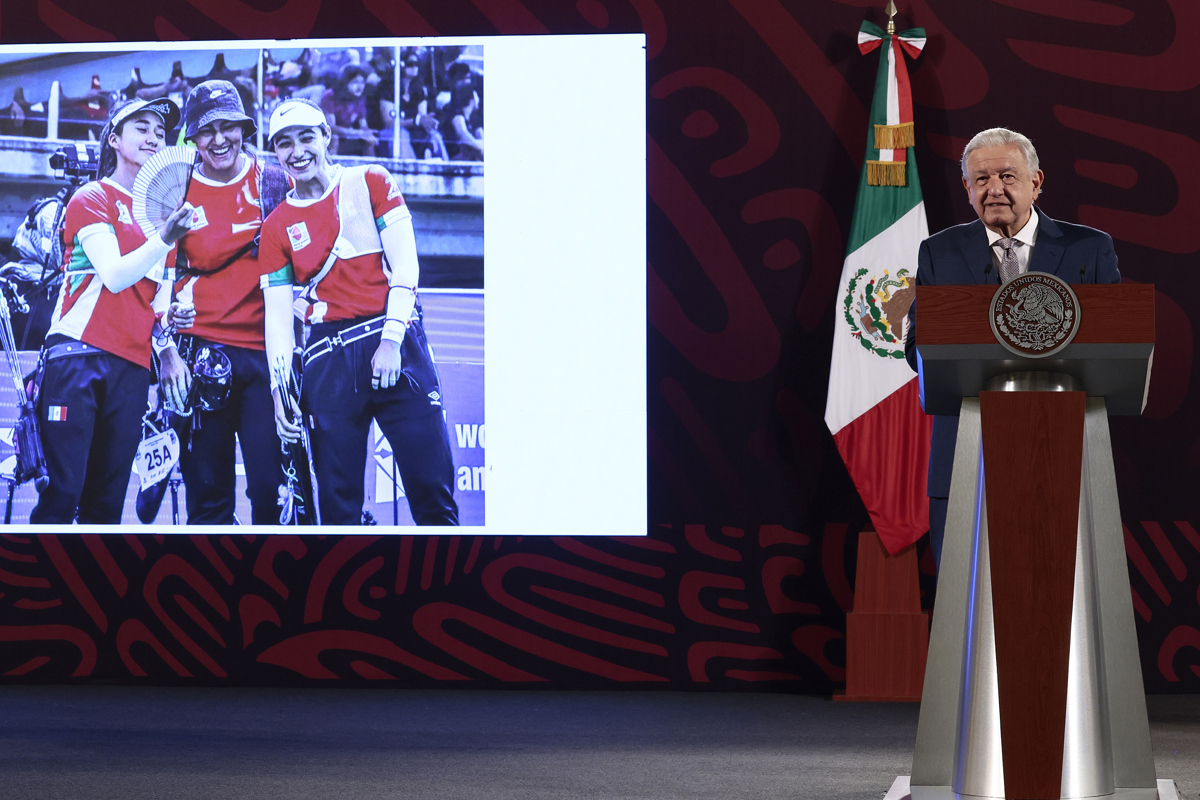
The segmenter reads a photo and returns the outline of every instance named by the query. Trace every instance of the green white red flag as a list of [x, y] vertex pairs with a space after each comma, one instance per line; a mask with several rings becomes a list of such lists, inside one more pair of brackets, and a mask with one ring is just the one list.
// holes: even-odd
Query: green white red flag
[[893, 35], [866, 21], [859, 32], [859, 48], [865, 54], [880, 48], [880, 63], [871, 110], [866, 153], [837, 300], [834, 341], [825, 419], [885, 548], [893, 554], [916, 541], [928, 529], [927, 476], [931, 421], [920, 408], [918, 382], [904, 358], [905, 317], [914, 297], [918, 248], [929, 232], [913, 152], [913, 121], [911, 91], [904, 55], [915, 57], [925, 45], [925, 30], [917, 28]]

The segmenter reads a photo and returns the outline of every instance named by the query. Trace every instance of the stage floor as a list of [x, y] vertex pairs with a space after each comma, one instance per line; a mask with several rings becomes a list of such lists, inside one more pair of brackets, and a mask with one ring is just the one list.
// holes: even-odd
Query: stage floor
[[[0, 798], [27, 800], [42, 798], [390, 798], [492, 800], [662, 798], [864, 800], [882, 798], [897, 775], [909, 775], [917, 718], [916, 704], [834, 703], [827, 698], [794, 695], [643, 692], [330, 690], [0, 686]], [[1200, 696], [1151, 696], [1149, 709], [1158, 775], [1176, 780], [1184, 799], [1200, 794]]]

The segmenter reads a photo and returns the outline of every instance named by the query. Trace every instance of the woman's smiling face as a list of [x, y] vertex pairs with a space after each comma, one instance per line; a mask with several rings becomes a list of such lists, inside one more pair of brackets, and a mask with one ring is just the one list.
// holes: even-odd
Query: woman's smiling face
[[284, 129], [274, 136], [273, 145], [277, 158], [297, 184], [313, 180], [325, 170], [329, 136], [322, 127], [293, 126]]
[[244, 131], [242, 123], [228, 120], [217, 120], [197, 130], [193, 140], [208, 173], [214, 177], [222, 176], [232, 171], [236, 171], [239, 155], [243, 145]]
[[144, 110], [131, 115], [121, 125], [119, 133], [110, 134], [109, 142], [119, 159], [139, 167], [164, 145], [166, 132], [163, 119], [152, 111]]

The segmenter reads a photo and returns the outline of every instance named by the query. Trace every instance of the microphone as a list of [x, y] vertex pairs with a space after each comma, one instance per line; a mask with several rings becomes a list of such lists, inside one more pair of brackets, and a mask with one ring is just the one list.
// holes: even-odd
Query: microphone
[[1087, 264], [1085, 263], [1080, 265], [1080, 274], [1079, 283], [1085, 283], [1085, 276], [1087, 268]]
[[983, 272], [984, 279], [983, 281], [984, 285], [988, 284], [990, 279], [989, 276], [993, 268], [993, 263], [990, 259], [985, 266]]

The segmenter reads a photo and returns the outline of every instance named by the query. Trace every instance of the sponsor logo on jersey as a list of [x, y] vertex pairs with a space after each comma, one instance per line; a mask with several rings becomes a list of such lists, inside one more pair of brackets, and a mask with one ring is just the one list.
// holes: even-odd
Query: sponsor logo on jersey
[[441, 407], [441, 398], [440, 393], [436, 390], [435, 390], [427, 394], [427, 396], [430, 400], [430, 405]]
[[287, 231], [293, 252], [298, 251], [309, 245], [311, 240], [306, 224], [304, 222], [300, 222], [287, 227]]
[[386, 199], [389, 200], [394, 199], [401, 196], [401, 191], [394, 179], [389, 178], [388, 182], [389, 184], [389, 190]]
[[198, 206], [194, 208], [191, 221], [191, 230], [195, 231], [205, 227], [208, 225], [205, 210], [203, 206]]
[[118, 222], [131, 225], [134, 223], [128, 208], [122, 201], [117, 200], [116, 205], [118, 213]]
[[64, 406], [52, 406], [54, 405], [48, 407], [47, 414], [48, 421], [67, 421], [67, 416], [68, 408]]
[[231, 233], [236, 234], [249, 231], [255, 231], [261, 227], [261, 219], [255, 219], [254, 221], [245, 223], [231, 223]]

